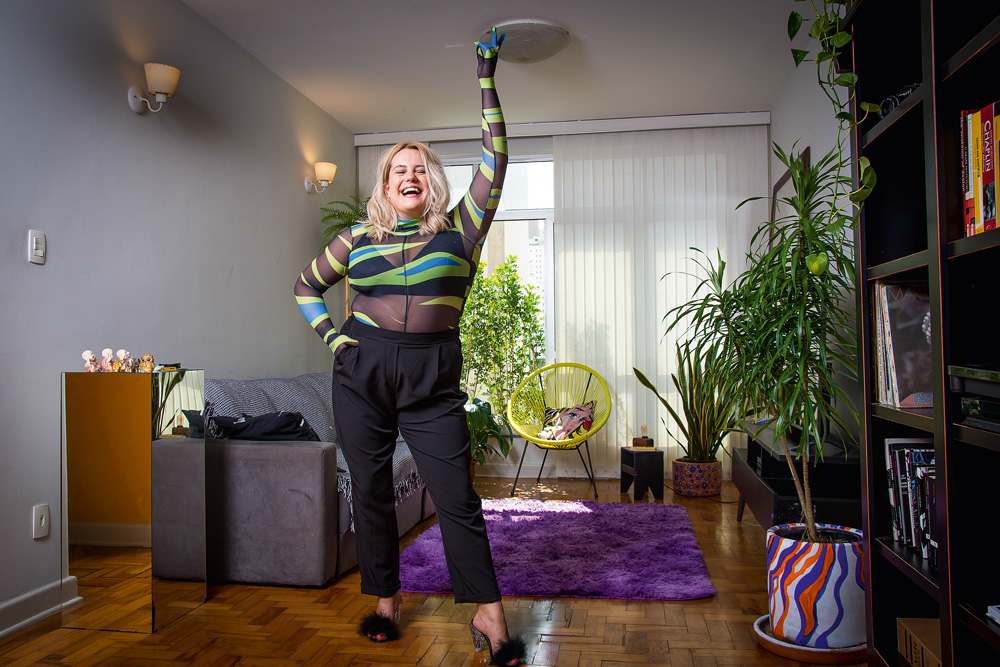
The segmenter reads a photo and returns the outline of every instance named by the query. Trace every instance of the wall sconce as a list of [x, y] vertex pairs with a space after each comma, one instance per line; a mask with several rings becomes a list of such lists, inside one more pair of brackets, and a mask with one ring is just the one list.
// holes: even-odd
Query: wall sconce
[[140, 114], [145, 112], [146, 108], [155, 113], [161, 110], [164, 102], [174, 95], [180, 74], [180, 69], [171, 66], [157, 63], [146, 63], [144, 66], [149, 94], [154, 95], [158, 106], [154, 109], [139, 86], [131, 86], [128, 90], [128, 103], [133, 112]]
[[313, 183], [309, 176], [306, 176], [304, 183], [306, 192], [309, 193], [313, 190], [318, 193], [323, 192], [331, 183], [337, 171], [337, 165], [329, 162], [316, 162], [314, 166], [317, 183]]

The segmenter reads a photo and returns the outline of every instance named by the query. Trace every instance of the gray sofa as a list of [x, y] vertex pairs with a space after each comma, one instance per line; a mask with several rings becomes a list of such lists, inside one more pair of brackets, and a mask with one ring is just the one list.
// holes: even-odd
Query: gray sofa
[[[198, 475], [192, 473], [192, 446], [199, 441], [166, 437], [153, 443], [153, 576], [196, 580], [205, 560], [198, 552], [199, 533], [208, 535], [206, 547], [209, 579], [296, 586], [321, 586], [355, 566], [357, 558], [350, 499], [351, 482], [346, 461], [339, 450], [333, 424], [330, 373], [316, 373], [286, 379], [232, 380], [205, 379], [205, 398], [215, 416], [259, 415], [279, 411], [300, 412], [321, 440], [317, 441], [256, 441], [206, 438], [204, 522], [199, 526], [197, 512], [181, 506], [197, 502]], [[434, 513], [434, 507], [404, 441], [397, 442], [393, 468], [398, 527], [400, 536]]]

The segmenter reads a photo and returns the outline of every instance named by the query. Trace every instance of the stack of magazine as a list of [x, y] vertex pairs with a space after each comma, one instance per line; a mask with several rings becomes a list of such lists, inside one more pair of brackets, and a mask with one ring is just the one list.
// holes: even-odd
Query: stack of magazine
[[933, 407], [930, 312], [927, 283], [892, 283], [876, 281], [873, 308], [876, 357], [875, 366], [877, 402], [894, 407], [913, 408]]
[[935, 451], [932, 438], [886, 438], [884, 442], [893, 539], [906, 546], [919, 550], [921, 557], [937, 566], [936, 489]]

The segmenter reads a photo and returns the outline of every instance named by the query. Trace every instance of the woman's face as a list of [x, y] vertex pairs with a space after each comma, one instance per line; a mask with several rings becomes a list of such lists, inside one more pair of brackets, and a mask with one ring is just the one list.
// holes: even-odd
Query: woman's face
[[429, 195], [429, 187], [426, 167], [419, 151], [415, 149], [409, 148], [400, 151], [392, 158], [385, 187], [387, 195], [396, 212], [399, 219], [408, 220], [422, 217], [426, 209]]

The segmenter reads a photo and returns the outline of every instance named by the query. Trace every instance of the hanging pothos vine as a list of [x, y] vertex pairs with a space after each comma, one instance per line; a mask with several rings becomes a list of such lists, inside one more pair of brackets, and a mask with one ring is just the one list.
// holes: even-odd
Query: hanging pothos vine
[[[878, 104], [863, 101], [858, 105], [861, 113], [857, 118], [851, 109], [859, 76], [852, 72], [840, 70], [839, 61], [843, 51], [852, 41], [852, 35], [844, 29], [843, 15], [846, 11], [846, 0], [796, 0], [796, 2], [807, 2], [812, 10], [811, 16], [805, 18], [799, 10], [790, 12], [787, 24], [788, 38], [793, 41], [804, 25], [809, 25], [809, 36], [815, 40], [818, 48], [814, 56], [807, 49], [791, 48], [796, 68], [804, 62], [815, 62], [818, 84], [833, 106], [835, 117], [839, 121], [836, 152], [839, 156], [851, 155], [847, 143], [851, 131], [867, 118], [868, 114], [878, 111]], [[855, 209], [850, 216], [852, 226], [858, 222], [862, 204], [871, 193], [876, 183], [876, 174], [867, 157], [858, 158], [857, 175], [857, 188], [847, 193], [840, 182], [836, 187], [835, 200], [840, 203], [846, 196]], [[843, 211], [847, 204], [830, 207], [827, 216], [831, 224], [838, 217], [845, 225], [848, 218]], [[851, 162], [841, 159], [841, 169], [848, 167]]]

